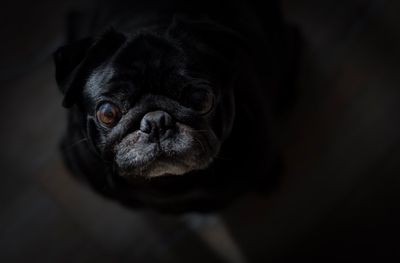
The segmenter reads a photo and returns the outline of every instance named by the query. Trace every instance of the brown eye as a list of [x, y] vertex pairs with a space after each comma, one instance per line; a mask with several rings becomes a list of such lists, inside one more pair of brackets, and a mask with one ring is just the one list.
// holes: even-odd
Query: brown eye
[[211, 91], [204, 89], [197, 89], [199, 90], [195, 90], [192, 94], [193, 106], [195, 110], [202, 114], [206, 114], [210, 112], [213, 109], [214, 105], [214, 99], [215, 99], [214, 95]]
[[100, 123], [104, 126], [111, 127], [116, 124], [119, 120], [121, 116], [121, 112], [119, 108], [115, 105], [109, 102], [105, 102], [100, 105], [97, 110], [96, 115], [97, 118]]

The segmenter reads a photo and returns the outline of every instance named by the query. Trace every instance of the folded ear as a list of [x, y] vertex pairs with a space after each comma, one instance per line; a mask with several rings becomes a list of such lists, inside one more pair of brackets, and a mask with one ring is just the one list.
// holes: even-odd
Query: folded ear
[[92, 71], [99, 66], [113, 55], [125, 41], [126, 37], [122, 34], [117, 32], [113, 29], [109, 29], [98, 38], [87, 38], [60, 48], [55, 52], [54, 57], [57, 84], [64, 95], [63, 106], [68, 108], [72, 106], [79, 98], [85, 82]]
[[53, 56], [54, 61], [55, 65], [55, 73], [56, 81], [62, 93], [65, 94], [66, 90], [65, 89], [65, 85], [68, 78], [77, 66], [82, 62], [86, 55], [89, 49], [93, 43], [93, 38], [86, 38], [74, 43], [58, 48], [55, 52]]

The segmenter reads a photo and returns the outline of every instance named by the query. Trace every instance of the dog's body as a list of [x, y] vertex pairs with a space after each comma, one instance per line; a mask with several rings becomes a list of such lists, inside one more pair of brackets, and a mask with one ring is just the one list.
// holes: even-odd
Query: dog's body
[[274, 145], [274, 117], [285, 93], [285, 78], [291, 78], [287, 69], [287, 50], [285, 29], [275, 3], [271, 2], [262, 11], [258, 5], [246, 5], [238, 1], [148, 1], [144, 4], [113, 1], [114, 5], [100, 8], [90, 30], [73, 43], [57, 51], [55, 56], [57, 81], [65, 96], [64, 105], [69, 108], [69, 126], [62, 145], [64, 156], [70, 169], [76, 174], [87, 179], [96, 190], [131, 207], [150, 207], [169, 212], [212, 210], [225, 204], [241, 193], [251, 191], [263, 191], [269, 189], [276, 178], [276, 167], [279, 153]]

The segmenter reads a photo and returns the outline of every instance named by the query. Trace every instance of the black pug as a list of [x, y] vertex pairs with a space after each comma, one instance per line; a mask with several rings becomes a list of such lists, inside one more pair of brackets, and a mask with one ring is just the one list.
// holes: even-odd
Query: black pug
[[266, 1], [262, 6], [248, 1], [151, 1], [113, 1], [100, 3], [90, 24], [74, 19], [71, 43], [58, 49], [55, 54], [56, 80], [64, 96], [63, 105], [69, 110], [68, 129], [62, 143], [62, 151], [67, 164], [74, 174], [85, 178], [98, 192], [131, 207], [148, 207], [167, 212], [210, 211], [222, 207], [241, 194], [250, 191], [266, 191], [274, 185], [278, 174], [279, 152], [276, 146], [276, 122], [290, 97], [289, 81], [292, 77], [292, 39], [282, 19], [278, 5], [275, 1]]

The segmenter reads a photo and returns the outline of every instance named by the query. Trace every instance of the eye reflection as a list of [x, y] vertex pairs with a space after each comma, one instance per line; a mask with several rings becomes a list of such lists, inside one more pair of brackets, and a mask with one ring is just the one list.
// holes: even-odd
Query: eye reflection
[[112, 103], [108, 102], [103, 102], [105, 103], [100, 104], [96, 112], [96, 116], [98, 121], [104, 126], [107, 127], [111, 127], [115, 125], [119, 120], [121, 116], [121, 112], [119, 108], [119, 107]]
[[215, 98], [213, 93], [210, 91], [206, 89], [199, 89], [194, 91], [191, 95], [193, 103], [193, 108], [201, 114], [206, 114], [208, 113], [212, 110], [214, 106], [214, 102]]

